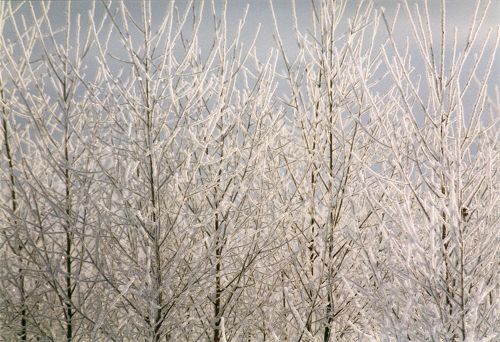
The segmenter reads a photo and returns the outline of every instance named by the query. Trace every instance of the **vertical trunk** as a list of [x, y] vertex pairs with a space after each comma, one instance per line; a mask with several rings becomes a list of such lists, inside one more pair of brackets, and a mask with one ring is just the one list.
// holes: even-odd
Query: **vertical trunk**
[[[73, 233], [71, 230], [71, 224], [70, 220], [71, 214], [71, 193], [70, 191], [71, 183], [69, 171], [69, 153], [68, 146], [69, 142], [68, 123], [69, 118], [68, 117], [69, 113], [66, 112], [64, 147], [65, 169], [64, 177], [65, 177], [66, 214], [65, 231], [66, 239], [65, 260], [66, 274], [65, 278], [66, 294], [65, 312], [66, 326], [66, 338], [68, 342], [72, 340], [73, 334], [73, 320], [74, 310], [72, 302], [73, 287], [72, 280], [72, 257]], [[65, 98], [67, 100], [66, 87], [64, 87]]]
[[[309, 243], [309, 254], [310, 272], [310, 276], [313, 277], [314, 275], [314, 262], [316, 257], [315, 252], [315, 231], [314, 227], [315, 221], [315, 209], [313, 204], [311, 211], [311, 217], [310, 221], [311, 231], [311, 237]], [[311, 308], [311, 312], [307, 315], [306, 326], [306, 330], [311, 333], [312, 331], [312, 319], [314, 308], [314, 302]], [[312, 203], [314, 203], [315, 191], [315, 173], [316, 171], [313, 160], [313, 169], [311, 172], [311, 180], [312, 194], [313, 200], [312, 198]], [[309, 298], [313, 298], [313, 289], [311, 288], [307, 290]], [[315, 147], [315, 142], [313, 142], [313, 152]]]
[[66, 321], [66, 338], [68, 342], [72, 340], [73, 332], [72, 319], [73, 321], [73, 313], [74, 315], [72, 304], [72, 278], [71, 280], [72, 272], [71, 253], [72, 241], [71, 234], [68, 227], [66, 234], [66, 249], [65, 253], [66, 261], [66, 296], [67, 298], [65, 306], [66, 311], [65, 315]]
[[[161, 235], [159, 219], [156, 206], [157, 204], [156, 197], [157, 195], [155, 185], [154, 173], [153, 146], [154, 142], [152, 137], [153, 121], [152, 117], [153, 113], [151, 109], [146, 111], [146, 123], [147, 127], [146, 132], [147, 136], [146, 141], [148, 153], [149, 153], [147, 163], [148, 163], [149, 183], [152, 210], [151, 217], [154, 227], [153, 237], [154, 259], [151, 263], [152, 268], [150, 272], [152, 276], [154, 284], [153, 284], [155, 295], [154, 301], [155, 303], [153, 327], [154, 337], [154, 341], [156, 342], [160, 341], [161, 335], [160, 329], [161, 329], [163, 299], [162, 292], [162, 278], [161, 271], [162, 267], [161, 256]], [[150, 98], [150, 86], [149, 81], [146, 81], [145, 88], [145, 100], [148, 108], [152, 108]], [[146, 58], [145, 69], [147, 75], [149, 72], [149, 64]]]
[[[221, 238], [221, 224], [218, 211], [219, 207], [218, 188], [220, 182], [220, 178], [222, 174], [222, 166], [218, 170], [217, 185], [214, 192], [215, 202], [215, 211], [216, 209], [214, 226], [215, 232], [215, 287], [214, 310], [214, 325], [213, 338], [214, 342], [220, 342], [221, 338], [221, 314], [222, 316], [221, 307], [221, 299], [223, 288], [222, 290], [220, 271], [221, 273], [221, 262], [223, 246], [223, 238]], [[224, 154], [223, 149], [224, 141], [222, 137], [221, 142], [221, 160]], [[221, 122], [221, 130], [223, 126]]]
[[[152, 262], [152, 274], [153, 278], [155, 295], [154, 324], [153, 330], [154, 332], [154, 341], [156, 342], [160, 341], [161, 335], [160, 328], [161, 330], [162, 309], [163, 303], [162, 290], [161, 261], [160, 238], [160, 232], [159, 225], [157, 221], [157, 215], [153, 212], [152, 218], [155, 225], [154, 240], [153, 242], [154, 246], [154, 262]], [[154, 199], [151, 204], [155, 207], [157, 202]], [[152, 193], [154, 196], [154, 189]]]
[[[317, 256], [316, 251], [316, 247], [315, 236], [316, 232], [314, 226], [316, 223], [316, 209], [315, 205], [316, 189], [316, 177], [317, 169], [316, 163], [314, 159], [315, 155], [315, 151], [317, 147], [317, 132], [319, 116], [319, 100], [315, 106], [315, 113], [314, 111], [315, 118], [313, 134], [313, 140], [310, 153], [312, 154], [312, 166], [310, 182], [312, 194], [311, 204], [312, 202], [310, 223], [311, 229], [311, 237], [309, 243], [309, 250], [310, 272], [311, 277], [315, 276], [314, 275], [314, 263]], [[308, 332], [312, 333], [312, 322], [313, 318], [314, 304], [312, 305], [310, 314], [307, 315], [306, 328]], [[321, 73], [320, 71], [318, 82], [318, 88], [321, 88]], [[311, 299], [313, 296], [313, 291], [314, 290], [310, 289], [308, 295]]]
[[[146, 163], [147, 163], [151, 210], [150, 217], [153, 224], [152, 241], [154, 256], [150, 263], [151, 267], [149, 271], [152, 279], [154, 295], [153, 301], [155, 305], [154, 309], [152, 313], [153, 319], [153, 341], [159, 342], [161, 338], [162, 314], [163, 301], [162, 288], [162, 269], [161, 246], [161, 231], [158, 203], [156, 196], [158, 195], [156, 187], [155, 176], [155, 162], [153, 154], [154, 145], [156, 140], [153, 136], [154, 120], [153, 116], [154, 112], [154, 100], [149, 77], [150, 71], [154, 66], [150, 60], [151, 53], [150, 48], [150, 24], [149, 19], [151, 15], [151, 8], [146, 6], [146, 3], [143, 3], [144, 24], [143, 28], [144, 40], [144, 73], [146, 76], [144, 82], [144, 102], [146, 105], [145, 117], [146, 115], [146, 137], [145, 141], [147, 157]], [[142, 71], [137, 70], [138, 74]]]
[[221, 334], [220, 335], [221, 309], [221, 298], [222, 292], [220, 272], [221, 270], [221, 265], [222, 243], [219, 237], [219, 233], [220, 226], [218, 213], [216, 213], [215, 218], [215, 228], [216, 242], [215, 257], [216, 261], [215, 270], [215, 288], [214, 311], [214, 321], [213, 342], [220, 342]]
[[464, 231], [466, 227], [468, 219], [468, 213], [466, 208], [462, 206], [461, 211], [461, 215], [460, 232], [459, 230], [460, 236], [460, 297], [461, 319], [461, 335], [462, 341], [466, 341], [466, 328], [465, 324], [466, 319], [465, 298], [465, 271], [464, 267], [465, 263], [464, 257], [465, 251], [465, 247], [463, 237], [465, 232]]
[[[65, 217], [63, 226], [65, 233], [66, 246], [64, 251], [65, 279], [65, 296], [64, 311], [66, 330], [66, 341], [72, 341], [73, 333], [73, 319], [74, 311], [72, 297], [73, 292], [72, 273], [72, 255], [73, 239], [74, 235], [72, 231], [71, 216], [72, 216], [71, 197], [70, 163], [69, 146], [69, 140], [70, 136], [69, 129], [70, 98], [69, 71], [69, 66], [66, 60], [63, 66], [63, 74], [62, 78], [57, 77], [61, 81], [62, 101], [63, 128], [64, 168], [65, 202]], [[67, 12], [66, 43], [65, 47], [66, 51], [66, 56], [69, 56], [69, 41], [70, 31], [68, 23], [69, 21], [70, 5], [68, 5]]]
[[[72, 212], [70, 161], [69, 143], [70, 135], [70, 102], [71, 80], [69, 76], [69, 63], [66, 59], [63, 66], [62, 88], [62, 92], [64, 123], [64, 163], [65, 201], [65, 227], [66, 246], [64, 254], [66, 271], [65, 280], [65, 291], [66, 298], [65, 309], [66, 331], [66, 338], [68, 342], [72, 341], [73, 337], [73, 318], [75, 311], [73, 307], [73, 300], [72, 296], [74, 291], [72, 263], [72, 250], [74, 243], [74, 234], [71, 220]], [[68, 59], [70, 55], [70, 26], [69, 24], [70, 20], [71, 4], [68, 3], [67, 11], [65, 55]]]
[[[329, 277], [327, 290], [328, 292], [327, 296], [326, 315], [327, 320], [324, 332], [324, 342], [328, 342], [330, 340], [331, 330], [331, 324], [333, 319], [332, 314], [333, 307], [330, 282], [331, 274], [331, 266], [330, 264], [333, 252], [333, 239], [334, 219], [333, 208], [331, 208], [329, 215], [330, 226], [328, 226], [329, 230], [327, 237], [327, 246], [328, 250], [327, 265], [328, 277]], [[330, 180], [329, 183], [329, 191], [333, 193], [333, 101], [331, 97], [332, 96], [333, 80], [330, 78], [329, 85], [329, 124], [330, 124], [328, 137], [329, 171]]]
[[[4, 137], [4, 143], [6, 158], [8, 162], [11, 191], [11, 204], [12, 214], [15, 215], [17, 211], [17, 197], [15, 187], [14, 168], [10, 144], [9, 145], [8, 134], [7, 111], [4, 104], [2, 107], [2, 115], [3, 113], [2, 121]], [[18, 334], [21, 341], [27, 340], [27, 314], [26, 305], [25, 282], [24, 271], [22, 267], [18, 268], [19, 278], [19, 293], [21, 306], [20, 329]], [[17, 248], [12, 246], [11, 247], [18, 259], [20, 264], [22, 264], [22, 260], [20, 256], [23, 246], [17, 233], [16, 235], [18, 240], [17, 243]], [[2, 103], [6, 103], [4, 95], [3, 86], [0, 80], [0, 98]], [[14, 226], [17, 226], [15, 218]]]
[[[219, 169], [217, 173], [217, 177], [216, 184], [214, 188], [215, 218], [214, 226], [215, 242], [215, 287], [214, 310], [214, 319], [213, 342], [220, 342], [222, 337], [221, 331], [222, 301], [222, 295], [223, 291], [221, 278], [222, 260], [222, 255], [224, 240], [222, 222], [218, 212], [220, 203], [219, 194], [222, 172], [222, 164], [224, 156], [224, 134], [221, 135], [219, 144], [220, 150], [220, 162]], [[221, 112], [220, 125], [220, 131], [222, 133], [224, 125], [223, 117]]]
[[331, 332], [331, 328], [330, 327], [333, 320], [332, 315], [332, 297], [330, 293], [330, 291], [327, 296], [327, 301], [326, 314], [327, 320], [326, 325], [324, 331], [324, 342], [328, 342], [330, 339]]
[[161, 328], [162, 310], [163, 301], [162, 294], [161, 285], [162, 281], [161, 272], [161, 261], [159, 243], [158, 244], [159, 238], [155, 243], [155, 265], [154, 276], [156, 296], [155, 299], [156, 305], [154, 319], [154, 341], [159, 342], [161, 337], [160, 328]]
[[[285, 285], [285, 278], [284, 280], [285, 271], [282, 270], [281, 273], [282, 294], [282, 298], [283, 312], [287, 313], [286, 304]], [[287, 330], [287, 326], [285, 323], [284, 327], [285, 327], [284, 331], [285, 341], [288, 341]], [[286, 319], [286, 315], [285, 313], [285, 317]]]
[[19, 334], [20, 340], [25, 341], [27, 340], [27, 313], [25, 301], [24, 277], [25, 276], [21, 274], [20, 278], [21, 292], [20, 297], [21, 295], [21, 311], [20, 328], [20, 332]]
[[[448, 333], [453, 335], [451, 339], [453, 341], [457, 340], [457, 336], [456, 336], [452, 321], [453, 311], [453, 305], [450, 299], [453, 295], [453, 288], [452, 284], [451, 268], [449, 256], [449, 241], [447, 241], [448, 236], [449, 232], [446, 226], [446, 222], [448, 218], [446, 214], [443, 211], [442, 215], [443, 223], [441, 226], [441, 237], [443, 244], [443, 256], [445, 268], [444, 270], [445, 288], [445, 309], [448, 315], [448, 319], [444, 322], [446, 324]], [[446, 189], [443, 182], [441, 188], [441, 193], [446, 196]]]

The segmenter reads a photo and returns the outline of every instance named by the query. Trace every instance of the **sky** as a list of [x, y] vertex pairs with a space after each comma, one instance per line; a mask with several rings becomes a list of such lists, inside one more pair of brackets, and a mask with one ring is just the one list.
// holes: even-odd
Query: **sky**
[[[248, 7], [247, 21], [243, 31], [243, 42], [250, 44], [259, 26], [260, 28], [256, 46], [256, 50], [261, 58], [266, 58], [272, 49], [276, 48], [274, 37], [275, 33], [269, 0], [230, 0], [227, 6], [228, 27], [235, 29]], [[476, 1], [460, 0], [447, 0], [446, 5], [446, 24], [448, 41], [453, 37], [452, 32], [457, 29], [459, 40], [464, 44], [467, 31], [473, 15]], [[277, 19], [279, 33], [283, 41], [285, 50], [288, 55], [293, 57], [298, 50], [293, 28], [292, 2], [288, 0], [272, 0]], [[312, 11], [311, 0], [296, 0], [295, 5], [299, 27], [305, 30], [311, 27], [312, 19]], [[482, 38], [486, 37], [488, 27], [495, 28], [500, 24], [500, 0], [493, 0], [485, 18], [484, 27], [479, 33]], [[200, 32], [200, 41], [204, 50], [208, 51], [212, 37], [210, 11], [211, 1], [205, 1], [206, 8], [204, 16], [205, 25]], [[92, 6], [92, 1], [74, 0], [71, 4], [71, 15], [73, 21], [80, 14], [82, 21], [82, 29], [89, 27], [86, 23], [87, 14]], [[411, 28], [405, 9], [401, 8], [396, 25], [395, 39], [402, 42], [411, 34]], [[49, 14], [54, 27], [59, 27], [64, 24], [67, 1], [52, 1]], [[439, 37], [441, 10], [441, 1], [432, 0], [428, 2], [431, 19], [431, 26], [436, 39]], [[378, 11], [384, 10], [388, 19], [392, 22], [397, 8], [401, 5], [401, 1], [391, 0], [374, 0], [374, 8]], [[153, 27], [161, 23], [165, 10], [170, 3], [169, 1], [152, 0], [152, 21]], [[347, 1], [344, 19], [338, 32], [344, 32], [347, 28], [347, 21], [352, 16], [359, 1]], [[123, 0], [132, 14], [140, 19], [142, 2], [135, 0]], [[24, 16], [28, 25], [32, 19], [29, 6], [24, 6], [15, 16], [18, 21]], [[500, 74], [500, 64], [497, 56], [489, 83], [498, 85], [497, 79]], [[106, 13], [101, 1], [96, 1], [96, 19], [100, 18]], [[424, 0], [413, 0], [408, 2], [410, 7], [414, 12], [416, 4], [423, 10]], [[41, 13], [41, 3], [33, 1], [31, 4], [35, 13]], [[3, 33], [5, 37], [10, 38], [14, 36], [7, 24]], [[223, 6], [223, 1], [216, 0], [215, 4], [220, 12]], [[181, 8], [185, 7], [188, 2], [182, 0], [175, 3]], [[410, 44], [411, 53], [416, 55], [416, 44]], [[114, 40], [113, 44], [119, 49], [119, 40]], [[278, 67], [278, 71], [285, 68], [282, 62]], [[21, 1], [10, 1], [14, 7]], [[198, 5], [202, 1], [194, 1]], [[379, 39], [382, 39], [382, 29]]]
[[[248, 5], [247, 26], [245, 32], [245, 38], [251, 39], [258, 25], [261, 24], [258, 45], [261, 50], [265, 51], [275, 46], [273, 39], [274, 30], [269, 0], [230, 0], [227, 7], [227, 11], [229, 27], [235, 26], [243, 15]], [[446, 0], [447, 29], [451, 31], [454, 27], [458, 28], [459, 36], [464, 37], [472, 17], [476, 1], [462, 0]], [[272, 0], [278, 22], [280, 33], [288, 49], [293, 49], [295, 44], [292, 27], [293, 21], [291, 0]], [[311, 0], [295, 0], [299, 23], [303, 28], [310, 27], [312, 15]], [[51, 19], [56, 26], [63, 25], [65, 18], [66, 5], [68, 1], [58, 0], [52, 2], [50, 12]], [[485, 27], [497, 27], [500, 23], [500, 0], [493, 0], [485, 20]], [[379, 10], [383, 8], [387, 14], [388, 18], [393, 18], [396, 9], [403, 2], [396, 0], [374, 0], [374, 8]], [[73, 17], [81, 14], [83, 21], [92, 6], [92, 1], [80, 0], [72, 0], [71, 4]], [[433, 29], [437, 33], [439, 29], [441, 1], [433, 0], [428, 2]], [[167, 1], [152, 0], [153, 16], [153, 23], [160, 23], [166, 7], [171, 2]], [[397, 34], [404, 36], [410, 33], [410, 28], [405, 11], [401, 9], [397, 29]], [[139, 18], [142, 6], [142, 2], [138, 0], [123, 0], [131, 12]], [[345, 18], [351, 17], [359, 1], [347, 1]], [[26, 15], [27, 21], [31, 21], [28, 5], [15, 16]], [[408, 2], [413, 10], [416, 4], [422, 8], [424, 0], [414, 0]], [[98, 17], [104, 13], [104, 9], [100, 1], [96, 1]], [[39, 2], [32, 1], [35, 12], [39, 12], [41, 7]], [[180, 8], [184, 7], [187, 1], [181, 0], [175, 2]], [[216, 6], [222, 8], [223, 1], [215, 0]], [[9, 1], [14, 5], [21, 3], [21, 1]], [[205, 1], [206, 8], [210, 5], [210, 1]], [[486, 35], [486, 30], [482, 30], [482, 34]], [[205, 34], [211, 34], [206, 29]], [[202, 1], [195, 1], [196, 5]], [[205, 14], [210, 12], [206, 9]]]

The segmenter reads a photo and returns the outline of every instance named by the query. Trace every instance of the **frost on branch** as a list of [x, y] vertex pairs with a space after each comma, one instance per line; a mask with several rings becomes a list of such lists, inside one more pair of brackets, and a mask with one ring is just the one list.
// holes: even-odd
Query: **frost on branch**
[[[0, 331], [5, 340], [147, 341], [470, 341], [495, 340], [499, 318], [498, 234], [498, 135], [499, 99], [496, 88], [498, 28], [489, 28], [495, 4], [480, 0], [470, 7], [470, 23], [454, 29], [453, 13], [456, 3], [410, 2], [379, 8], [377, 2], [360, 2], [315, 0], [242, 6], [236, 2], [210, 0], [181, 2], [0, 2]], [[256, 20], [256, 10], [268, 18]]]

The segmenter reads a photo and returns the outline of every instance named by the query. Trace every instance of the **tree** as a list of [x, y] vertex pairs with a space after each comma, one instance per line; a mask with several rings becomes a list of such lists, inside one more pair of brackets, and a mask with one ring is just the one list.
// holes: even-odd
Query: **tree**
[[[158, 341], [173, 334], [172, 330], [183, 323], [183, 297], [203, 274], [193, 257], [201, 242], [191, 227], [195, 222], [184, 213], [193, 187], [193, 175], [188, 173], [196, 161], [190, 161], [190, 147], [193, 143], [189, 131], [191, 123], [190, 110], [198, 105], [202, 85], [210, 69], [192, 72], [197, 63], [197, 42], [186, 42], [181, 35], [190, 12], [189, 7], [178, 17], [177, 8], [172, 5], [166, 8], [163, 21], [157, 32], [151, 27], [152, 15], [151, 3], [144, 3], [141, 10], [142, 18], [134, 18], [123, 2], [116, 7], [104, 5], [116, 33], [101, 37], [96, 27], [92, 27], [97, 43], [98, 73], [102, 78], [99, 85], [88, 84], [96, 90], [92, 94], [98, 116], [95, 121], [97, 136], [87, 143], [98, 166], [100, 194], [94, 201], [99, 210], [99, 227], [94, 233], [96, 243], [92, 252], [92, 262], [105, 285], [105, 306], [99, 314], [99, 325], [117, 339], [132, 338]], [[110, 37], [115, 37], [122, 45], [116, 53], [110, 46]], [[197, 18], [193, 24], [193, 35], [197, 34], [199, 24]], [[131, 38], [137, 31], [140, 36], [137, 40]], [[185, 52], [177, 57], [179, 49]]]
[[303, 206], [296, 213], [287, 235], [291, 237], [288, 243], [290, 266], [283, 270], [285, 286], [289, 292], [284, 305], [297, 308], [293, 334], [313, 340], [320, 339], [326, 341], [351, 336], [354, 326], [366, 324], [360, 306], [364, 305], [363, 300], [354, 305], [359, 298], [349, 289], [349, 280], [357, 278], [359, 261], [353, 237], [359, 237], [365, 221], [370, 216], [360, 192], [358, 174], [368, 163], [372, 149], [369, 137], [363, 130], [372, 130], [367, 121], [369, 106], [365, 92], [369, 90], [363, 86], [361, 79], [375, 87], [378, 83], [373, 79], [378, 71], [378, 55], [374, 43], [374, 37], [369, 31], [377, 32], [378, 21], [372, 22], [372, 4], [362, 4], [357, 6], [346, 33], [341, 31], [341, 23], [347, 2], [312, 2], [312, 32], [301, 32], [296, 13], [294, 26], [298, 48], [297, 56], [294, 61], [286, 52], [279, 34], [277, 18], [274, 19], [278, 46], [284, 62], [290, 97], [284, 102], [290, 109], [291, 151], [283, 155], [286, 165], [286, 176], [292, 190], [289, 194], [291, 200], [293, 196]]
[[[498, 223], [498, 158], [494, 157], [498, 149], [498, 105], [488, 95], [488, 83], [498, 44], [498, 32], [489, 31], [484, 42], [480, 42], [479, 34], [488, 6], [478, 2], [464, 46], [460, 47], [456, 31], [451, 40], [447, 37], [446, 9], [443, 1], [441, 12], [440, 39], [433, 39], [427, 3], [422, 14], [420, 8], [412, 9], [407, 2], [405, 7], [413, 33], [412, 41], [418, 48], [418, 55], [409, 55], [408, 50], [401, 51], [394, 37], [394, 24], [390, 24], [384, 15], [384, 21], [391, 41], [384, 49], [384, 62], [395, 85], [387, 99], [390, 109], [373, 106], [382, 134], [380, 138], [381, 168], [375, 173], [384, 195], [382, 202], [367, 185], [366, 192], [372, 206], [378, 213], [378, 223], [382, 238], [379, 246], [367, 246], [372, 253], [366, 260], [371, 266], [378, 262], [381, 267], [373, 268], [379, 310], [385, 313], [380, 318], [380, 324], [390, 337], [399, 340], [421, 340], [470, 341], [495, 339], [498, 313], [498, 277], [497, 273], [498, 243], [497, 227]], [[417, 74], [413, 69], [418, 63], [424, 69], [422, 74]], [[379, 248], [379, 255], [374, 255], [374, 248]]]
[[[412, 36], [403, 45], [401, 20], [370, 2], [312, 0], [308, 8], [292, 3], [290, 28], [284, 26], [277, 4], [270, 3], [275, 48], [262, 52], [260, 27], [253, 28], [248, 5], [236, 19], [232, 2], [194, 0], [187, 2], [117, 2], [67, 3], [52, 7], [50, 2], [0, 3], [0, 256], [0, 332], [6, 340], [91, 341], [274, 341], [429, 340], [462, 341], [493, 340], [498, 329], [498, 162], [499, 102], [492, 88], [499, 32], [483, 28], [490, 3], [478, 3], [464, 42], [449, 29], [444, 0], [437, 30], [428, 3], [422, 7], [404, 4], [406, 22]], [[290, 30], [296, 49], [289, 44], [284, 30]]]
[[[16, 173], [16, 161], [14, 157], [17, 151], [17, 146], [13, 140], [12, 128], [14, 120], [12, 120], [12, 114], [9, 110], [9, 105], [8, 94], [4, 87], [5, 70], [3, 66], [0, 75], [0, 95], [2, 119], [3, 144], [2, 149], [3, 156], [2, 170], [7, 170], [2, 175], [2, 182], [10, 192], [2, 196], [6, 201], [2, 205], [2, 232], [2, 244], [7, 244], [7, 248], [3, 256], [7, 262], [5, 266], [4, 278], [5, 282], [2, 287], [2, 297], [8, 305], [8, 307], [2, 307], [2, 312], [8, 320], [12, 317], [19, 317], [19, 326], [18, 335], [20, 340], [27, 340], [27, 322], [25, 268], [24, 250], [25, 238], [20, 232], [21, 228], [19, 224], [17, 216], [19, 214], [18, 205], [19, 207]], [[3, 25], [6, 18], [6, 7], [3, 2], [0, 6], [0, 35], [2, 32]], [[10, 324], [2, 328], [9, 335], [16, 332], [10, 328]], [[4, 48], [5, 43], [2, 39], [0, 42], [0, 48]], [[17, 266], [17, 270], [11, 270]], [[16, 325], [12, 322], [12, 326]]]
[[[69, 3], [66, 9], [64, 44], [60, 45], [49, 18], [49, 6], [41, 2], [39, 15], [33, 5], [29, 7], [33, 25], [27, 28], [25, 21], [18, 22], [14, 14], [18, 8], [7, 7], [10, 27], [14, 32], [15, 42], [10, 44], [4, 40], [4, 70], [9, 88], [4, 92], [4, 143], [9, 166], [12, 207], [11, 214], [17, 239], [18, 253], [29, 266], [29, 274], [21, 270], [19, 290], [22, 296], [26, 296], [25, 287], [30, 287], [29, 296], [34, 298], [29, 305], [22, 302], [28, 298], [21, 298], [21, 339], [27, 339], [31, 325], [35, 335], [56, 339], [64, 337], [70, 342], [77, 336], [85, 336], [87, 332], [83, 326], [93, 322], [91, 316], [87, 316], [87, 304], [92, 301], [95, 284], [88, 280], [92, 278], [85, 249], [88, 230], [92, 229], [94, 214], [89, 202], [93, 188], [93, 180], [89, 168], [91, 164], [87, 150], [80, 140], [88, 131], [85, 114], [88, 107], [84, 86], [79, 78], [86, 65], [85, 59], [92, 45], [91, 34], [81, 33], [80, 18], [75, 26], [70, 24], [71, 8]], [[15, 127], [21, 122], [21, 135], [15, 135], [17, 130], [13, 129], [14, 137], [19, 141], [16, 152], [10, 153], [8, 126]], [[15, 113], [10, 122], [6, 121], [8, 113]], [[73, 49], [70, 42], [75, 36], [77, 43]], [[22, 209], [17, 203], [17, 197], [23, 202]], [[14, 157], [19, 167], [15, 170]], [[45, 39], [45, 31], [49, 33], [49, 37]]]

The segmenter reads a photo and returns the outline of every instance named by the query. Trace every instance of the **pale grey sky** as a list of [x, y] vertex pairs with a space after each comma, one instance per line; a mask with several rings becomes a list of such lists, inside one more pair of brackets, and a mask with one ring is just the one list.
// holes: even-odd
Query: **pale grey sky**
[[[264, 58], [269, 55], [269, 51], [276, 46], [273, 38], [274, 30], [270, 8], [268, 0], [229, 0], [227, 15], [229, 28], [236, 27], [248, 4], [248, 14], [243, 39], [250, 42], [253, 37], [260, 23], [260, 33], [257, 42], [257, 50], [260, 57]], [[446, 5], [446, 23], [448, 40], [452, 38], [455, 26], [462, 44], [464, 44], [467, 31], [473, 16], [476, 1], [462, 0], [447, 0]], [[297, 48], [293, 29], [292, 2], [288, 0], [274, 0], [273, 2], [281, 36], [287, 53], [292, 57], [295, 53]], [[312, 8], [310, 0], [297, 0], [296, 5], [298, 21], [302, 29], [309, 28], [312, 20]], [[500, 0], [493, 0], [489, 10], [480, 36], [485, 37], [487, 33], [487, 28], [496, 28], [500, 23]], [[72, 0], [71, 5], [71, 11], [72, 17], [81, 16], [83, 30], [87, 27], [86, 22], [88, 14], [93, 2], [85, 0]], [[51, 2], [50, 17], [55, 28], [64, 24], [66, 8], [69, 1], [59, 1]], [[207, 24], [205, 28], [200, 31], [200, 41], [206, 44], [201, 48], [208, 50], [212, 36], [210, 10], [211, 1], [205, 1], [204, 19]], [[396, 29], [397, 38], [402, 41], [412, 32], [405, 10], [401, 8]], [[431, 17], [431, 25], [437, 40], [440, 24], [440, 1], [430, 0], [429, 5], [429, 10]], [[393, 0], [374, 0], [375, 9], [384, 8], [388, 18], [392, 21], [396, 10], [401, 1]], [[152, 0], [153, 11], [152, 20], [153, 27], [161, 22], [164, 12], [170, 1]], [[140, 19], [142, 2], [137, 0], [123, 0], [130, 11]], [[15, 15], [18, 21], [24, 15], [29, 24], [31, 16], [29, 6], [25, 6]], [[497, 56], [490, 83], [498, 84], [497, 80], [500, 72], [499, 58]], [[358, 1], [347, 1], [345, 19], [351, 18]], [[105, 12], [102, 1], [96, 1], [96, 18], [102, 17]], [[423, 11], [424, 0], [411, 0], [409, 6], [413, 9], [417, 3]], [[10, 25], [6, 25], [3, 34], [8, 38], [13, 37]], [[41, 2], [31, 1], [36, 13], [41, 9]], [[347, 21], [345, 20], [338, 32], [342, 32], [346, 30]], [[176, 1], [178, 7], [183, 7], [188, 1]], [[114, 40], [113, 44], [119, 49], [120, 40]], [[217, 7], [222, 7], [223, 1], [215, 1]], [[10, 1], [15, 6], [20, 1]], [[416, 50], [416, 44], [412, 44], [411, 48]], [[194, 1], [198, 5], [202, 1]], [[381, 34], [385, 33], [381, 28]], [[117, 5], [112, 3], [112, 7]]]

